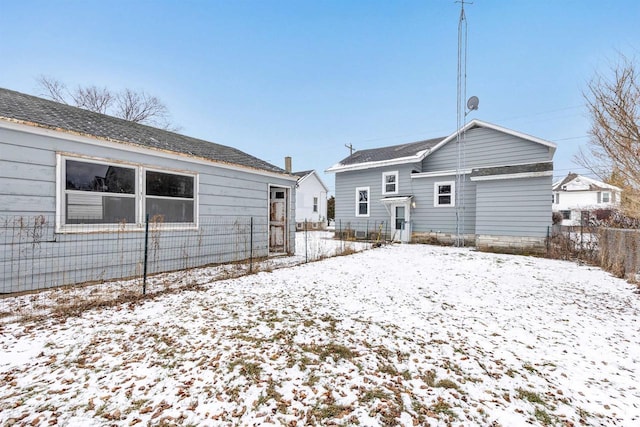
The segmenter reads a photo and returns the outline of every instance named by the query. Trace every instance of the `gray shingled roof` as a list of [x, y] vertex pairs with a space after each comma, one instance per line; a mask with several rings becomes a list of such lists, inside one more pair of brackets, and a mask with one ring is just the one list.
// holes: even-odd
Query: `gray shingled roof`
[[560, 188], [564, 185], [578, 177], [578, 174], [570, 172], [561, 182], [554, 186], [554, 190], [558, 188]]
[[312, 173], [315, 170], [305, 170], [307, 171], [292, 172], [292, 175], [299, 176], [297, 177], [302, 178]]
[[553, 162], [540, 162], [542, 163], [520, 165], [496, 167], [473, 169], [470, 177], [515, 174], [519, 173], [542, 172], [553, 171]]
[[415, 155], [420, 152], [432, 148], [446, 138], [444, 137], [409, 143], [372, 149], [360, 150], [355, 152], [351, 155], [339, 162], [340, 165], [350, 165], [371, 162], [389, 160], [411, 156]]
[[119, 142], [129, 143], [156, 149], [166, 150], [220, 162], [242, 166], [277, 173], [286, 173], [283, 169], [234, 148], [198, 139], [109, 116], [6, 89], [0, 87], [0, 118], [46, 128], [82, 134]]

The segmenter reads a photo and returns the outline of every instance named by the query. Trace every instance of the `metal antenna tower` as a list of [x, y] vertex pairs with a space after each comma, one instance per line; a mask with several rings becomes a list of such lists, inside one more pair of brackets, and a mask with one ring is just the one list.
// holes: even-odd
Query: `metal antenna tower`
[[[465, 159], [465, 137], [463, 129], [466, 124], [466, 108], [465, 104], [466, 94], [467, 60], [467, 22], [464, 8], [465, 4], [473, 4], [464, 0], [460, 0], [455, 3], [461, 3], [461, 8], [458, 26], [457, 90], [457, 129], [456, 133], [457, 151], [457, 159], [455, 189], [456, 232], [455, 243], [456, 246], [464, 246], [465, 222], [465, 168], [466, 164]], [[477, 101], [474, 108], [469, 107], [473, 109], [477, 108]]]

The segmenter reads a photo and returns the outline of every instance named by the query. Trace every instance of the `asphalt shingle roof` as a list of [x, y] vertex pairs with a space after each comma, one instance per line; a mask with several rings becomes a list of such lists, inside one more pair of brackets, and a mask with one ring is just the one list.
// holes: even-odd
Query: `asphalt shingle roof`
[[234, 148], [160, 129], [93, 112], [64, 104], [6, 89], [0, 87], [0, 118], [35, 126], [100, 138], [116, 142], [134, 144], [146, 147], [180, 153], [215, 161], [266, 171], [285, 174], [283, 169]]
[[389, 160], [412, 156], [422, 151], [427, 150], [432, 148], [446, 138], [444, 137], [415, 142], [378, 148], [361, 150], [355, 152], [351, 155], [339, 162], [343, 166], [371, 162]]
[[292, 172], [292, 175], [299, 176], [297, 177], [302, 178], [308, 175], [314, 171], [312, 170], [305, 170], [307, 171]]
[[541, 163], [507, 166], [484, 168], [473, 169], [471, 175], [472, 177], [485, 176], [499, 175], [523, 173], [538, 172], [545, 172], [553, 170], [553, 162], [541, 162]]

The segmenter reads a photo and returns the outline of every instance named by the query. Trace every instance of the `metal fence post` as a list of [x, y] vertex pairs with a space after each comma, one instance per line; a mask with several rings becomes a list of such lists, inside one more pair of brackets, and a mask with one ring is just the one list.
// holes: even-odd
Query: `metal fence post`
[[148, 238], [149, 232], [149, 215], [147, 212], [145, 220], [145, 234], [144, 257], [144, 261], [143, 284], [143, 295], [146, 294], [147, 269], [148, 259]]
[[249, 273], [252, 273], [253, 252], [253, 232], [254, 226], [253, 217], [251, 217], [250, 220], [250, 258]]
[[304, 223], [305, 242], [305, 263], [308, 263], [308, 233], [307, 226], [308, 228], [307, 221], [305, 218]]

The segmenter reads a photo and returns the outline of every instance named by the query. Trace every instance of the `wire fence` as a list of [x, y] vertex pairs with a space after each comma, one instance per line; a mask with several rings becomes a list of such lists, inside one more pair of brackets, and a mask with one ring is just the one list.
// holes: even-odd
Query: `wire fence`
[[579, 261], [599, 266], [617, 277], [624, 278], [636, 283], [640, 278], [640, 229], [633, 229], [613, 228], [599, 225], [585, 224], [576, 226], [565, 226], [555, 225], [550, 228], [547, 244], [547, 256], [552, 258]]
[[369, 239], [357, 239], [354, 232], [317, 231], [305, 222], [303, 229], [295, 234], [295, 254], [292, 250], [284, 256], [270, 256], [269, 246], [270, 232], [267, 218], [235, 217], [216, 217], [202, 218], [197, 228], [178, 228], [171, 224], [164, 224], [160, 218], [152, 218], [142, 227], [119, 223], [110, 230], [96, 230], [95, 225], [76, 225], [72, 232], [56, 232], [54, 216], [25, 216], [0, 217], [0, 319], [50, 314], [55, 311], [81, 311], [92, 306], [110, 304], [137, 298], [144, 294], [152, 294], [196, 286], [214, 281], [297, 264], [366, 249], [371, 246]]
[[549, 228], [547, 243], [547, 255], [552, 258], [571, 260], [577, 259], [590, 262], [596, 262], [599, 251], [599, 227], [586, 225], [576, 226], [567, 226], [555, 225]]

